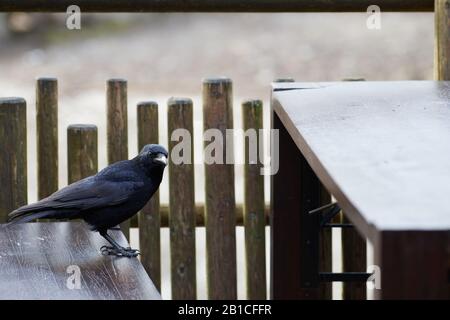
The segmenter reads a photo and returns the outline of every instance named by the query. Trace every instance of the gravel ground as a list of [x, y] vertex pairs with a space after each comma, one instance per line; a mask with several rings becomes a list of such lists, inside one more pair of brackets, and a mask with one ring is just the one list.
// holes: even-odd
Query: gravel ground
[[[235, 103], [235, 127], [241, 126], [239, 103], [246, 98], [260, 98], [268, 105], [271, 81], [277, 78], [291, 77], [301, 81], [337, 81], [344, 78], [361, 77], [371, 80], [409, 80], [432, 79], [434, 22], [432, 14], [406, 13], [402, 14], [382, 13], [381, 30], [366, 29], [366, 13], [353, 14], [150, 14], [87, 16], [81, 31], [70, 31], [64, 28], [63, 16], [37, 16], [41, 24], [51, 23], [52, 27], [27, 35], [11, 38], [6, 37], [4, 31], [0, 33], [0, 96], [22, 96], [28, 101], [29, 191], [30, 202], [36, 199], [34, 82], [37, 76], [55, 76], [59, 79], [60, 95], [60, 186], [66, 185], [66, 127], [72, 123], [95, 123], [99, 128], [99, 162], [101, 168], [106, 165], [105, 83], [108, 78], [121, 77], [129, 80], [129, 134], [130, 156], [136, 154], [136, 102], [143, 100], [156, 100], [161, 106], [160, 129], [162, 133], [167, 132], [165, 103], [170, 96], [188, 96], [194, 99], [196, 154], [201, 153], [201, 78], [224, 75], [233, 79]], [[199, 298], [205, 298], [204, 253], [204, 229], [199, 229], [197, 242], [199, 269]], [[203, 201], [203, 169], [198, 165], [196, 172], [196, 200]], [[242, 230], [238, 230], [238, 269], [244, 269]], [[236, 170], [236, 195], [238, 201], [242, 200], [242, 172], [239, 166]], [[168, 272], [168, 234], [163, 234], [163, 268]], [[170, 298], [169, 274], [165, 272], [163, 276], [163, 297]], [[239, 298], [245, 298], [243, 272], [239, 272]], [[166, 181], [161, 188], [162, 202], [167, 202], [168, 187]], [[334, 267], [335, 271], [340, 268], [337, 250]], [[167, 143], [167, 136], [163, 133], [161, 143]], [[337, 285], [334, 292], [338, 294], [341, 287]], [[237, 148], [242, 148], [238, 140]]]

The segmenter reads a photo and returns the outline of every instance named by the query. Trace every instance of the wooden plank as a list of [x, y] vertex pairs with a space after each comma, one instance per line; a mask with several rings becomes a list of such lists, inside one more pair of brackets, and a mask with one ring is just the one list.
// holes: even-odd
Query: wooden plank
[[347, 216], [364, 236], [374, 239], [377, 230], [450, 230], [450, 215], [446, 206], [447, 198], [446, 190], [450, 189], [450, 172], [448, 166], [450, 159], [450, 139], [445, 138], [449, 135], [450, 110], [446, 106], [450, 88], [447, 82], [417, 81], [403, 82], [356, 82], [279, 84], [273, 95], [275, 110], [292, 137], [324, 184], [341, 205]]
[[[341, 230], [342, 240], [342, 268], [344, 272], [366, 272], [367, 268], [367, 246], [365, 237], [361, 236], [355, 228], [344, 228]], [[367, 290], [365, 282], [343, 282], [343, 300], [365, 300], [367, 297]], [[350, 220], [346, 219], [345, 212], [342, 216], [342, 223], [350, 223]]]
[[[332, 272], [332, 232], [331, 228], [321, 228], [319, 236], [319, 272]], [[319, 286], [319, 298], [323, 300], [332, 300], [332, 282], [322, 282]], [[323, 185], [324, 184], [320, 183], [319, 202], [319, 207], [327, 204], [331, 203], [331, 195]]]
[[[169, 165], [169, 214], [170, 236], [171, 264], [172, 299], [177, 300], [191, 300], [196, 299], [196, 291], [195, 224], [196, 220], [195, 211], [195, 201], [193, 135], [193, 107], [192, 100], [187, 98], [171, 98], [168, 102], [168, 125], [169, 151], [171, 158]], [[179, 146], [187, 146], [181, 151]]]
[[374, 244], [375, 256], [375, 263], [379, 268], [378, 273], [381, 287], [375, 291], [375, 299], [450, 299], [449, 268], [450, 255], [449, 251], [450, 245], [450, 231], [439, 231], [423, 230], [421, 231], [384, 231], [377, 234], [377, 239]]
[[0, 98], [0, 161], [2, 165], [0, 167], [0, 179], [2, 186], [2, 192], [0, 192], [0, 222], [6, 221], [8, 213], [27, 203], [27, 145], [26, 104], [25, 100], [21, 98]]
[[[160, 295], [156, 289], [137, 258], [119, 258], [111, 256], [102, 256], [99, 248], [107, 243], [99, 234], [90, 231], [86, 224], [79, 222], [58, 222], [56, 223], [29, 223], [6, 227], [0, 225], [0, 249], [2, 272], [0, 276], [0, 299], [97, 299], [133, 299], [160, 299]], [[79, 289], [67, 287], [68, 282], [74, 284], [70, 279], [76, 267], [80, 272]], [[111, 235], [119, 244], [129, 246], [121, 232], [111, 231]]]
[[37, 150], [37, 167], [38, 189], [38, 199], [43, 199], [58, 190], [58, 84], [56, 78], [38, 78], [36, 84], [36, 100]]
[[450, 21], [450, 4], [448, 0], [435, 0], [435, 47], [434, 76], [436, 80], [450, 80], [450, 48], [449, 44], [450, 36], [450, 29], [449, 25]]
[[[272, 113], [272, 128], [279, 131], [279, 169], [277, 173], [271, 176], [271, 286], [271, 299], [281, 300], [290, 299], [319, 299], [319, 288], [304, 277], [307, 264], [311, 264], [314, 258], [309, 255], [309, 250], [304, 250], [309, 236], [308, 223], [311, 217], [309, 211], [320, 206], [321, 185], [280, 120], [277, 114]], [[286, 181], [289, 181], [289, 187], [285, 189]], [[316, 274], [318, 278], [318, 265], [316, 265]], [[309, 244], [314, 243], [309, 239]]]
[[[236, 299], [237, 293], [236, 259], [235, 212], [234, 165], [226, 161], [234, 158], [232, 150], [232, 139], [226, 139], [226, 129], [233, 129], [232, 84], [230, 79], [222, 78], [215, 79], [204, 79], [203, 84], [203, 109], [204, 131], [212, 129], [220, 134], [211, 140], [222, 138], [222, 143], [216, 142], [218, 157], [222, 163], [213, 162], [205, 164], [205, 198], [207, 266], [208, 298], [213, 300], [222, 299]], [[205, 141], [205, 153], [211, 155], [215, 152], [207, 152], [206, 148], [211, 147], [214, 141], [210, 142]], [[217, 149], [223, 146], [222, 151]]]
[[[76, 4], [81, 8], [83, 12], [359, 12], [364, 13], [373, 2], [369, 0], [270, 0], [263, 1], [259, 0], [248, 0], [244, 1], [238, 0], [167, 0], [163, 1], [145, 0], [134, 2], [123, 0], [77, 0]], [[12, 12], [19, 11], [62, 12], [66, 12], [67, 8], [73, 4], [73, 0], [48, 0], [43, 3], [42, 0], [3, 0], [0, 4], [0, 11]], [[434, 0], [379, 0], [375, 3], [385, 12], [392, 11], [396, 12], [413, 11], [433, 11]]]
[[68, 183], [70, 184], [89, 176], [96, 174], [98, 171], [98, 140], [97, 127], [94, 125], [77, 124], [73, 125], [70, 125], [67, 130], [68, 162]]
[[[111, 79], [107, 81], [107, 150], [108, 162], [109, 164], [128, 159], [128, 128], [127, 105], [127, 84], [126, 80], [120, 79]], [[130, 221], [128, 220], [121, 223], [121, 228], [128, 240], [129, 236]]]
[[[141, 262], [155, 284], [159, 291], [161, 287], [161, 268], [160, 229], [161, 225], [160, 218], [160, 205], [159, 192], [158, 190], [144, 207], [138, 214], [139, 228], [139, 237], [141, 257]], [[138, 143], [138, 149], [141, 150], [145, 145], [158, 143], [159, 139], [158, 135], [159, 131], [158, 120], [158, 106], [156, 102], [148, 101], [137, 104]]]
[[244, 165], [244, 208], [243, 212], [245, 232], [246, 268], [247, 292], [247, 299], [254, 300], [264, 300], [267, 298], [266, 293], [266, 271], [265, 248], [265, 223], [264, 180], [264, 176], [261, 171], [263, 166], [259, 158], [259, 154], [263, 154], [262, 149], [263, 145], [262, 138], [260, 131], [263, 127], [263, 103], [259, 100], [249, 100], [242, 103], [242, 114], [244, 134], [245, 134], [244, 149], [245, 160]]
[[[205, 226], [205, 207], [203, 203], [197, 203], [195, 207], [196, 222], [196, 226], [201, 227]], [[169, 227], [169, 209], [167, 205], [163, 204], [160, 207], [161, 227]], [[244, 226], [243, 209], [243, 204], [236, 204], [236, 210], [235, 214], [236, 218], [236, 226]], [[269, 220], [270, 206], [266, 205], [264, 209], [265, 215], [265, 224], [269, 226]]]

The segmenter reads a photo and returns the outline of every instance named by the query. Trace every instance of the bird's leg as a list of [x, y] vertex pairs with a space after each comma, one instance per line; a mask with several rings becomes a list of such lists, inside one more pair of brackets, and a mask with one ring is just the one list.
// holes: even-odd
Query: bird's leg
[[107, 231], [102, 231], [101, 230], [100, 235], [106, 239], [112, 246], [102, 246], [100, 249], [103, 255], [112, 255], [130, 257], [135, 257], [139, 255], [139, 251], [135, 249], [129, 248], [131, 247], [126, 248], [119, 245], [112, 237], [108, 235]]

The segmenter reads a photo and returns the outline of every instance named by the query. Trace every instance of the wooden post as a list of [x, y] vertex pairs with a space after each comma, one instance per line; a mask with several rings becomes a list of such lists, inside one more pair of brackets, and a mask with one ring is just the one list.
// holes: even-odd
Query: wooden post
[[[170, 236], [171, 262], [172, 299], [179, 300], [191, 300], [196, 299], [196, 286], [195, 229], [196, 225], [194, 171], [193, 138], [193, 107], [191, 99], [183, 98], [171, 98], [168, 102], [168, 125], [169, 153], [171, 157], [169, 164], [169, 214]], [[177, 149], [181, 146], [186, 146], [183, 150]], [[175, 131], [180, 129], [184, 132]]]
[[418, 230], [416, 231], [378, 231], [374, 245], [374, 263], [378, 267], [375, 271], [375, 284], [381, 287], [375, 287], [375, 299], [391, 299], [450, 299], [449, 272], [449, 260], [450, 234], [448, 230], [434, 231]]
[[36, 111], [37, 133], [37, 166], [38, 188], [38, 199], [45, 198], [58, 190], [58, 86], [57, 79], [53, 78], [38, 78], [36, 88]]
[[[224, 299], [229, 299], [233, 300], [237, 298], [236, 258], [235, 213], [234, 165], [226, 162], [233, 159], [232, 145], [232, 139], [226, 137], [226, 129], [233, 129], [232, 88], [231, 79], [219, 78], [217, 79], [207, 79], [203, 81], [203, 107], [204, 131], [214, 135], [209, 142], [205, 140], [205, 201], [207, 265], [208, 298], [213, 300]], [[213, 153], [217, 161], [210, 161]], [[213, 151], [208, 152], [212, 147], [218, 154]]]
[[[332, 228], [321, 228], [319, 238], [319, 272], [332, 272]], [[332, 282], [321, 282], [319, 286], [319, 298], [325, 300], [332, 300]], [[320, 182], [320, 192], [319, 199], [320, 197], [319, 206], [322, 206], [331, 203], [331, 195], [324, 186]]]
[[[342, 267], [344, 272], [365, 272], [367, 268], [367, 257], [366, 248], [367, 246], [365, 238], [362, 237], [355, 228], [342, 228]], [[366, 300], [366, 282], [343, 282], [343, 300]], [[345, 213], [342, 217], [342, 223], [350, 223], [350, 221], [346, 218]]]
[[436, 80], [450, 80], [450, 5], [449, 0], [435, 0], [435, 54], [434, 71]]
[[0, 98], [0, 179], [2, 187], [0, 194], [0, 222], [6, 222], [8, 213], [27, 203], [27, 141], [26, 118], [26, 103], [24, 99], [20, 98]]
[[77, 125], [70, 125], [67, 130], [68, 161], [68, 183], [70, 184], [89, 176], [96, 174], [98, 170], [98, 146], [97, 127], [93, 125], [75, 124]]
[[265, 248], [265, 215], [264, 211], [265, 207], [264, 196], [264, 176], [261, 171], [263, 166], [258, 156], [262, 153], [262, 137], [259, 132], [263, 127], [263, 105], [261, 100], [250, 100], [244, 102], [242, 106], [243, 128], [245, 132], [244, 149], [245, 160], [244, 165], [244, 208], [243, 212], [245, 231], [246, 264], [247, 288], [247, 299], [254, 300], [264, 300], [267, 298], [266, 291], [266, 271]]
[[[160, 210], [159, 191], [157, 191], [150, 200], [139, 213], [138, 217], [140, 250], [141, 254], [141, 262], [158, 290], [161, 291], [161, 265], [160, 242]], [[159, 142], [158, 129], [158, 106], [156, 102], [142, 102], [137, 105], [138, 142], [138, 147], [140, 151], [146, 144], [155, 144]]]
[[[279, 171], [271, 177], [271, 299], [319, 299], [319, 286], [312, 282], [318, 282], [318, 265], [314, 265], [314, 261], [319, 258], [317, 248], [310, 247], [316, 242], [311, 237], [318, 237], [311, 228], [312, 220], [318, 216], [310, 215], [309, 211], [320, 206], [321, 200], [322, 185], [299, 150], [276, 113], [272, 110], [272, 128], [279, 131]], [[312, 277], [307, 279], [303, 276], [308, 272]]]
[[[107, 83], [107, 143], [108, 163], [111, 164], [119, 161], [128, 159], [128, 143], [127, 110], [127, 84], [126, 80], [120, 79], [110, 79]], [[121, 229], [128, 240], [129, 238], [129, 233], [130, 221], [128, 220], [121, 224]]]

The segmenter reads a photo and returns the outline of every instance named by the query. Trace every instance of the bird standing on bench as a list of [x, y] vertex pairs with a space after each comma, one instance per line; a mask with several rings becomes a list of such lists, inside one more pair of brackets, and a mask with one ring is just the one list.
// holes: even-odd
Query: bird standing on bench
[[121, 246], [106, 232], [136, 214], [150, 199], [157, 190], [162, 180], [164, 169], [167, 164], [168, 153], [164, 147], [154, 144], [150, 144], [145, 146], [135, 158], [115, 163], [107, 167], [95, 175], [83, 179], [70, 185], [35, 203], [21, 207], [9, 214], [10, 224], [28, 222], [39, 218], [60, 219], [82, 219], [88, 223], [93, 231], [97, 231], [113, 246], [103, 246], [101, 250], [103, 254], [130, 257], [134, 257], [139, 254], [137, 250]]

